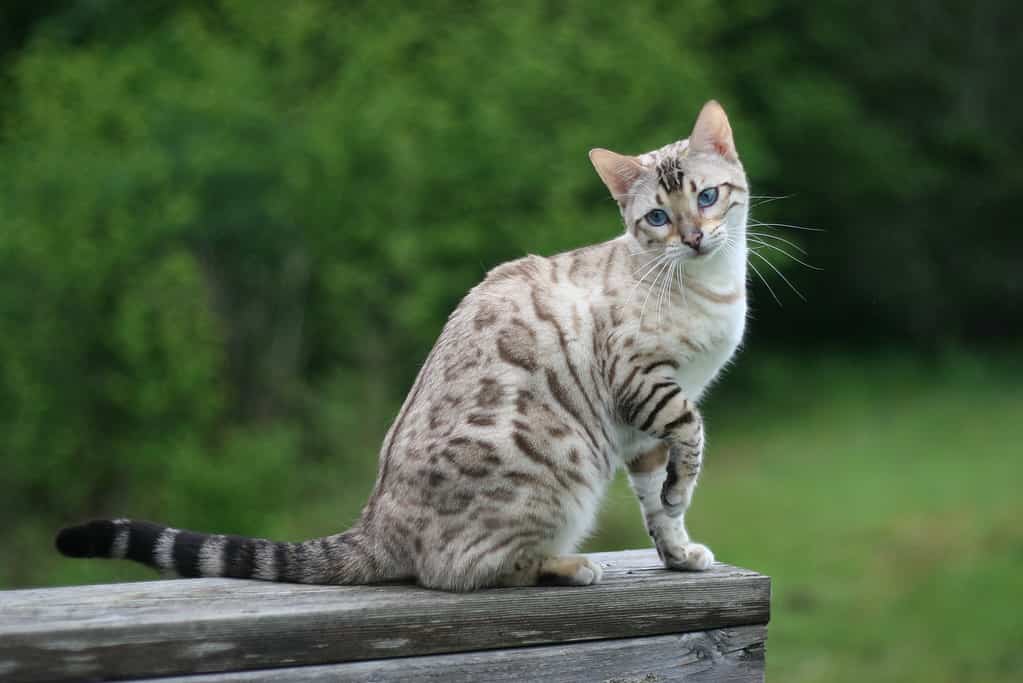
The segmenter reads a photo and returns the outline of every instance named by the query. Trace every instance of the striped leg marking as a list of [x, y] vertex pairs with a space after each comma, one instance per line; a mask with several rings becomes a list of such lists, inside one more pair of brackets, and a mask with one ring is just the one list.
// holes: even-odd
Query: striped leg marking
[[668, 474], [668, 445], [662, 444], [652, 450], [640, 455], [628, 463], [630, 482], [642, 508], [646, 527], [662, 560], [669, 569], [702, 571], [708, 568], [714, 561], [713, 553], [704, 545], [691, 542], [685, 528], [683, 515], [671, 515], [663, 506], [661, 493]]

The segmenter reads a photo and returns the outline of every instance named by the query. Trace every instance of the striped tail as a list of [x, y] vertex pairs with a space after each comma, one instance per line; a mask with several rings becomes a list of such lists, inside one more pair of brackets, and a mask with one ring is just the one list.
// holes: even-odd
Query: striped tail
[[361, 584], [388, 579], [375, 571], [378, 565], [368, 540], [357, 528], [328, 537], [296, 543], [289, 543], [229, 535], [206, 534], [180, 530], [151, 522], [117, 519], [113, 520], [97, 520], [62, 529], [56, 537], [56, 547], [65, 556], [80, 558], [107, 558], [130, 559], [159, 570], [163, 573], [185, 577], [224, 577], [311, 584]]

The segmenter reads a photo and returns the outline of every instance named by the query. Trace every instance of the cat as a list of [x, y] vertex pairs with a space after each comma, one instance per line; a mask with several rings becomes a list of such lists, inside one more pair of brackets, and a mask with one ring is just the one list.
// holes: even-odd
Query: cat
[[404, 579], [447, 591], [536, 584], [587, 585], [600, 581], [602, 568], [586, 556], [569, 555], [591, 529], [604, 490], [621, 464], [626, 466], [650, 536], [666, 568], [705, 571], [715, 559], [708, 547], [690, 540], [683, 522], [701, 469], [705, 433], [697, 402], [740, 345], [746, 318], [746, 226], [750, 194], [726, 113], [712, 100], [700, 112], [689, 137], [637, 157], [594, 148], [588, 156], [618, 205], [626, 231], [614, 240], [546, 258], [533, 255], [496, 267], [466, 296], [448, 320], [382, 445], [376, 484], [357, 524], [341, 534], [295, 543], [196, 533], [142, 521], [98, 520], [59, 531], [57, 549], [67, 556], [128, 558], [181, 577], [231, 577], [318, 584], [360, 584]]

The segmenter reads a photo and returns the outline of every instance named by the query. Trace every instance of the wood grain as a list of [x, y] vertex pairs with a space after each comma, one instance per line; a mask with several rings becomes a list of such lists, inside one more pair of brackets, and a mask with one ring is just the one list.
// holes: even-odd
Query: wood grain
[[574, 588], [515, 588], [454, 595], [405, 585], [343, 587], [294, 585], [224, 579], [198, 579], [0, 592], [0, 679], [12, 681], [106, 679], [260, 669], [605, 639], [642, 637], [768, 623], [771, 580], [759, 573], [720, 564], [701, 574], [664, 571], [653, 550], [591, 555], [606, 568], [604, 581], [597, 586]]
[[751, 683], [764, 681], [766, 625], [754, 625], [685, 634], [584, 642], [580, 643], [404, 658], [315, 666], [157, 679], [162, 683], [249, 683], [271, 679], [288, 683], [377, 683], [383, 681], [390, 683], [520, 683], [524, 681], [542, 680], [546, 683], [571, 683], [600, 681], [618, 683], [665, 683], [676, 681], [691, 683]]

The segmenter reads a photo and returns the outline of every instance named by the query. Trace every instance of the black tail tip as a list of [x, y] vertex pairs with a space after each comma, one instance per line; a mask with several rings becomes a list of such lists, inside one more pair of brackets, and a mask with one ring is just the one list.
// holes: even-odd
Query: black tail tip
[[55, 539], [55, 545], [58, 551], [65, 556], [81, 558], [96, 556], [95, 537], [91, 523], [61, 529]]

